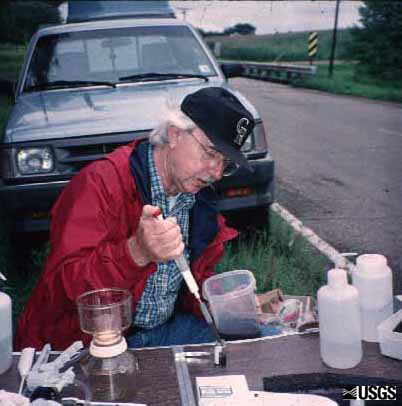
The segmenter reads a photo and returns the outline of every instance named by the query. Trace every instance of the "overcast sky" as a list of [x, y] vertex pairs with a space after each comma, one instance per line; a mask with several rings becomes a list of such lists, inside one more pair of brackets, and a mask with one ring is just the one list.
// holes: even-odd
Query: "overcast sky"
[[[328, 1], [311, 0], [303, 1], [296, 0], [256, 1], [223, 1], [219, 0], [201, 1], [190, 1], [169, 1], [176, 11], [177, 17], [183, 19], [183, 9], [185, 9], [185, 20], [197, 27], [209, 31], [223, 31], [223, 29], [239, 23], [249, 23], [255, 26], [257, 35], [277, 32], [300, 31], [307, 31], [327, 29], [332, 29], [334, 24], [335, 9], [336, 1]], [[340, 4], [340, 8], [338, 20], [338, 28], [344, 28], [358, 24], [359, 18], [358, 7], [362, 5], [361, 1], [343, 0]]]

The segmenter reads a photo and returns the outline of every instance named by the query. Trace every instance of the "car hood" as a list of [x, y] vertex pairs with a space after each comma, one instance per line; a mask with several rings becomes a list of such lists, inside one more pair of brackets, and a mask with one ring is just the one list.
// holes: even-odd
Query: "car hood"
[[[21, 95], [12, 109], [6, 129], [4, 143], [42, 140], [136, 131], [152, 130], [158, 123], [166, 108], [166, 100], [171, 100], [179, 104], [186, 95], [213, 84], [172, 84], [168, 87], [166, 83], [160, 83], [140, 85], [125, 85], [114, 88], [107, 88], [103, 87], [80, 89], [65, 89], [42, 92], [28, 93]], [[248, 108], [257, 119], [257, 111], [245, 97], [231, 88]]]

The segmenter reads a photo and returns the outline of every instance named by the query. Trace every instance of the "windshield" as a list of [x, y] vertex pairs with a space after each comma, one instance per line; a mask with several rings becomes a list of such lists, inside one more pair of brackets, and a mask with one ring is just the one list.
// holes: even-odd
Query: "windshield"
[[132, 27], [75, 32], [50, 35], [42, 37], [38, 40], [30, 65], [24, 87], [24, 91], [41, 90], [54, 88], [51, 84], [57, 83], [59, 89], [61, 83], [67, 88], [71, 82], [71, 87], [77, 87], [77, 82], [86, 83], [96, 85], [126, 82], [135, 77], [145, 77], [149, 73], [159, 73], [172, 75], [177, 74], [179, 78], [195, 76], [213, 76], [217, 74], [210, 60], [197, 39], [189, 28], [184, 26], [153, 26], [151, 27]]

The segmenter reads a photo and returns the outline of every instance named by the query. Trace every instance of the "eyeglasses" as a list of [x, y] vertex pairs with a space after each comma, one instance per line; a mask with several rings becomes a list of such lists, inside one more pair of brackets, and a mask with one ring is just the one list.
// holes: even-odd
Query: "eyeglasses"
[[194, 135], [192, 132], [188, 131], [188, 132], [202, 149], [203, 153], [204, 160], [209, 162], [210, 164], [219, 165], [223, 165], [223, 176], [227, 177], [235, 173], [239, 169], [239, 165], [231, 160], [225, 157], [218, 151], [211, 147], [207, 147], [200, 142]]

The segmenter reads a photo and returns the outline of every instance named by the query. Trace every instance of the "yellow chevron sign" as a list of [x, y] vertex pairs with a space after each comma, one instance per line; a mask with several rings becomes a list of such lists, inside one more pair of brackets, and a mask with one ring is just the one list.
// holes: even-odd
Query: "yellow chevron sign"
[[308, 45], [308, 53], [309, 57], [313, 58], [316, 54], [317, 52], [318, 34], [317, 32], [312, 32], [309, 34]]

